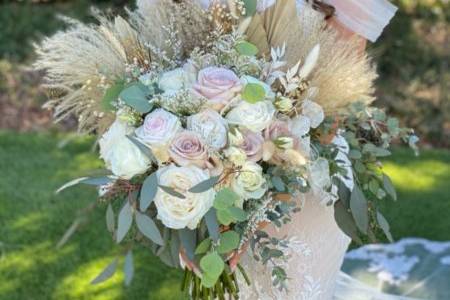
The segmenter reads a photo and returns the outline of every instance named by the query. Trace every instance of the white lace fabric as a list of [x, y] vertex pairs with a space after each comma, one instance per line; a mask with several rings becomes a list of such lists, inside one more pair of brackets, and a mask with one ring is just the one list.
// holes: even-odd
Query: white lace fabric
[[269, 235], [281, 238], [287, 237], [291, 242], [291, 246], [287, 255], [291, 256], [287, 263], [284, 267], [289, 278], [288, 285], [288, 292], [282, 292], [273, 287], [272, 282], [270, 265], [265, 266], [254, 260], [250, 252], [243, 258], [242, 263], [248, 274], [252, 283], [249, 287], [242, 280], [241, 289], [241, 299], [248, 300], [271, 300], [275, 299], [298, 300], [313, 300], [332, 299], [340, 268], [347, 248], [351, 240], [338, 228], [334, 218], [334, 208], [322, 205], [314, 196], [308, 195], [304, 201], [303, 210], [295, 215], [292, 222], [278, 230], [272, 226], [267, 229]]

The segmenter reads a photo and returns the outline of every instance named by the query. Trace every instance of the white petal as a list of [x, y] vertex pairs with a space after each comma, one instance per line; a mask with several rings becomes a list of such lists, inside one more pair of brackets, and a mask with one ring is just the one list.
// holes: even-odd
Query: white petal
[[319, 58], [320, 50], [320, 46], [318, 43], [309, 53], [306, 58], [304, 64], [298, 73], [300, 78], [306, 79], [310, 74], [315, 67]]

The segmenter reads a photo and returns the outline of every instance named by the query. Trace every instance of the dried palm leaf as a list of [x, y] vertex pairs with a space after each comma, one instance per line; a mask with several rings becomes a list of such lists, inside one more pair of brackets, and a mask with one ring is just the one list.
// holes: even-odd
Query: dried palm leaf
[[321, 50], [319, 60], [309, 79], [311, 86], [317, 87], [319, 92], [315, 99], [328, 113], [332, 113], [344, 107], [353, 102], [358, 101], [369, 103], [374, 100], [373, 93], [373, 83], [377, 76], [368, 54], [361, 54], [358, 48], [360, 44], [353, 40], [338, 40], [336, 31], [332, 28], [328, 27], [323, 15], [315, 10], [310, 5], [306, 5], [297, 15], [295, 0], [279, 0], [272, 7], [253, 19], [246, 32], [251, 42], [261, 47], [263, 53], [267, 52], [269, 47], [277, 47], [285, 42], [287, 47], [286, 61], [288, 62], [287, 67], [292, 67], [299, 61], [303, 61], [314, 46], [320, 44]]

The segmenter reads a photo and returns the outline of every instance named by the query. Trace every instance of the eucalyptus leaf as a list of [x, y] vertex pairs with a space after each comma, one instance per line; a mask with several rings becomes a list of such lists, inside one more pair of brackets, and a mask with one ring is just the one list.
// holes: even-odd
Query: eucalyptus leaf
[[193, 261], [195, 254], [195, 250], [197, 242], [196, 234], [196, 230], [191, 230], [187, 228], [185, 228], [178, 231], [179, 235], [179, 238], [188, 258]]
[[369, 189], [373, 194], [377, 195], [378, 191], [380, 187], [380, 186], [377, 180], [375, 179], [373, 179], [369, 181]]
[[224, 209], [226, 210], [217, 210], [217, 218], [220, 223], [221, 224], [227, 226], [231, 224], [234, 220], [233, 216], [231, 214], [228, 209]]
[[238, 195], [233, 191], [229, 188], [224, 188], [217, 193], [215, 197], [214, 203], [214, 207], [218, 210], [222, 210], [226, 209], [230, 207], [240, 199], [239, 195]]
[[385, 174], [383, 174], [383, 185], [384, 189], [389, 196], [395, 201], [397, 200], [397, 194], [393, 184], [390, 178], [390, 177]]
[[248, 216], [246, 212], [242, 209], [237, 207], [231, 207], [227, 209], [234, 220], [232, 221], [237, 221], [242, 222], [246, 221]]
[[115, 218], [114, 211], [113, 211], [111, 203], [108, 203], [108, 206], [106, 212], [106, 222], [107, 228], [109, 232], [114, 233], [115, 229]]
[[125, 87], [125, 83], [123, 81], [119, 81], [107, 89], [102, 99], [101, 104], [102, 108], [106, 111], [110, 111], [114, 110], [114, 106], [111, 104], [118, 99], [120, 94], [124, 88]]
[[238, 233], [234, 231], [226, 231], [220, 235], [219, 244], [217, 248], [217, 251], [221, 254], [225, 254], [230, 252], [233, 250], [237, 249], [239, 246], [240, 241], [240, 237]]
[[212, 242], [210, 238], [206, 238], [208, 239], [203, 240], [197, 247], [195, 251], [195, 255], [199, 255], [208, 252], [211, 246]]
[[207, 191], [214, 187], [215, 184], [217, 183], [221, 176], [220, 175], [218, 176], [214, 176], [204, 181], [203, 181], [189, 189], [189, 192], [194, 193], [202, 193]]
[[216, 210], [215, 208], [211, 208], [205, 215], [204, 217], [208, 232], [213, 241], [217, 242], [217, 241], [219, 237], [219, 225], [218, 223]]
[[128, 201], [127, 200], [125, 204], [122, 208], [119, 214], [118, 218], [117, 239], [117, 243], [120, 243], [124, 238], [128, 232], [131, 227], [132, 223], [132, 219], [133, 213], [132, 209]]
[[245, 9], [246, 11], [245, 15], [248, 16], [252, 16], [256, 14], [257, 8], [257, 0], [243, 0]]
[[339, 200], [341, 200], [343, 205], [347, 208], [350, 208], [350, 202], [351, 192], [349, 188], [347, 187], [343, 181], [338, 179], [337, 181], [338, 193]]
[[213, 252], [206, 255], [200, 260], [200, 266], [204, 274], [207, 278], [206, 283], [202, 278], [202, 283], [207, 285], [204, 286], [208, 288], [213, 287], [213, 283], [217, 281], [224, 270], [225, 264], [223, 260], [217, 252]]
[[203, 287], [209, 288], [213, 288], [216, 284], [219, 278], [212, 276], [206, 273], [202, 274], [201, 282]]
[[157, 161], [153, 153], [149, 147], [144, 144], [135, 137], [131, 135], [128, 135], [127, 137], [134, 145], [138, 147], [140, 151], [152, 161], [155, 163], [157, 163]]
[[392, 155], [390, 154], [392, 153], [388, 150], [380, 147], [377, 147], [375, 150], [374, 154], [378, 157], [384, 157]]
[[241, 95], [242, 99], [249, 103], [254, 104], [261, 101], [265, 99], [266, 93], [264, 87], [259, 84], [255, 83], [249, 83], [247, 84], [246, 84], [243, 91]]
[[153, 201], [156, 195], [158, 188], [158, 180], [156, 172], [154, 172], [144, 180], [141, 190], [140, 197], [140, 209], [143, 213], [144, 212], [148, 209], [150, 205]]
[[271, 179], [273, 186], [280, 192], [284, 192], [285, 190], [285, 184], [282, 179], [278, 176], [273, 176]]
[[359, 187], [355, 185], [350, 198], [350, 208], [353, 216], [356, 222], [358, 229], [365, 234], [367, 234], [368, 227], [369, 223], [368, 208], [368, 204], [366, 199], [363, 193]]
[[71, 225], [66, 231], [62, 237], [57, 244], [56, 247], [58, 249], [65, 245], [67, 242], [73, 235], [77, 230], [81, 224], [81, 222], [80, 218], [78, 218], [74, 220], [74, 221]]
[[377, 211], [377, 220], [379, 225], [383, 231], [390, 242], [394, 242], [394, 240], [390, 231], [390, 227], [388, 222], [385, 217], [380, 213], [382, 212]]
[[343, 205], [342, 201], [338, 201], [335, 203], [335, 207], [334, 214], [336, 222], [341, 230], [348, 236], [358, 243], [361, 244], [363, 243], [358, 235], [358, 230], [354, 219], [352, 215], [348, 209]]
[[128, 105], [140, 113], [144, 114], [150, 112], [152, 108], [152, 106], [149, 102], [147, 98], [148, 94], [139, 84], [134, 84], [124, 89], [120, 94], [119, 98]]
[[128, 286], [129, 286], [133, 278], [134, 274], [134, 270], [133, 259], [132, 250], [129, 250], [126, 255], [125, 258], [124, 265], [125, 285]]
[[160, 188], [165, 192], [170, 195], [181, 199], [185, 199], [186, 197], [182, 194], [178, 192], [174, 189], [170, 187], [161, 185], [159, 185], [159, 189]]
[[153, 220], [148, 216], [139, 212], [136, 212], [136, 223], [139, 230], [142, 234], [151, 240], [155, 243], [162, 246], [164, 245], [164, 241], [158, 228]]
[[96, 186], [100, 186], [108, 184], [114, 181], [115, 180], [107, 176], [103, 176], [105, 177], [83, 177], [72, 180], [66, 183], [55, 191], [56, 195], [57, 194], [64, 190], [68, 188], [79, 184], [83, 184]]
[[362, 155], [360, 151], [355, 149], [353, 149], [349, 151], [348, 157], [352, 159], [361, 159], [362, 157]]
[[116, 271], [117, 267], [118, 261], [116, 258], [112, 263], [107, 266], [98, 276], [91, 281], [91, 284], [97, 284], [105, 281], [113, 276]]
[[180, 245], [180, 241], [178, 235], [177, 233], [176, 235], [176, 231], [172, 230], [169, 244], [170, 248], [170, 252], [172, 259], [174, 262], [176, 267], [180, 265], [179, 261]]
[[237, 43], [235, 47], [239, 54], [246, 56], [253, 56], [257, 55], [259, 51], [257, 47], [253, 44], [246, 41], [242, 41], [242, 42]]

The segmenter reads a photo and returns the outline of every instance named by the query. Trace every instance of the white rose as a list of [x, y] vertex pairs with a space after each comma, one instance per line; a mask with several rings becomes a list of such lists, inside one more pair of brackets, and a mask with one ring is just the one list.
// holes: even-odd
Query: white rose
[[220, 116], [220, 114], [213, 110], [208, 109], [197, 114], [188, 117], [187, 122], [187, 129], [194, 132], [198, 133], [200, 135], [207, 145], [214, 149], [218, 150], [224, 148], [227, 143], [227, 124], [225, 120]]
[[246, 161], [247, 160], [247, 156], [244, 150], [236, 147], [231, 147], [223, 151], [226, 157], [227, 157], [229, 161], [238, 166], [239, 166], [243, 165]]
[[184, 199], [173, 196], [160, 189], [159, 188], [154, 200], [158, 213], [158, 217], [166, 227], [174, 229], [181, 229], [187, 227], [192, 230], [196, 228], [202, 218], [209, 210], [213, 205], [216, 192], [212, 189], [202, 193], [190, 193], [188, 190], [199, 183], [204, 181], [209, 178], [208, 172], [194, 166], [184, 167], [178, 167], [171, 165], [160, 169], [157, 172], [159, 184], [170, 187], [184, 195]]
[[270, 86], [264, 82], [261, 81], [254, 77], [245, 75], [241, 77], [241, 81], [244, 87], [247, 84], [251, 83], [252, 84], [257, 84], [263, 87], [265, 91], [266, 94], [265, 99], [270, 100], [274, 100], [275, 98], [275, 94], [272, 90]]
[[160, 78], [158, 84], [160, 89], [164, 91], [164, 95], [170, 96], [174, 94], [180, 90], [186, 88], [190, 88], [195, 82], [196, 78], [196, 74], [192, 72], [189, 68], [178, 68], [173, 70], [163, 73]]
[[151, 113], [147, 115], [144, 121], [143, 125], [136, 129], [136, 136], [143, 142], [150, 147], [154, 147], [165, 146], [169, 143], [181, 128], [181, 123], [178, 117], [162, 109], [156, 109]]
[[226, 118], [231, 124], [235, 124], [246, 128], [254, 132], [260, 132], [266, 128], [272, 121], [275, 111], [274, 107], [270, 101], [261, 101], [253, 104], [243, 101], [238, 104], [238, 106], [234, 108], [227, 114]]
[[136, 175], [145, 173], [151, 163], [148, 157], [145, 156], [138, 147], [131, 142], [127, 137], [128, 134], [132, 133], [133, 129], [125, 123], [119, 120], [116, 120], [109, 129], [102, 137], [99, 142], [101, 158], [105, 161], [107, 168], [111, 170], [114, 175], [127, 180]]
[[252, 162], [246, 162], [239, 171], [233, 179], [232, 184], [232, 189], [240, 196], [245, 200], [250, 199], [259, 199], [266, 193], [267, 189], [266, 179], [264, 177], [262, 171], [262, 167], [256, 163]]

